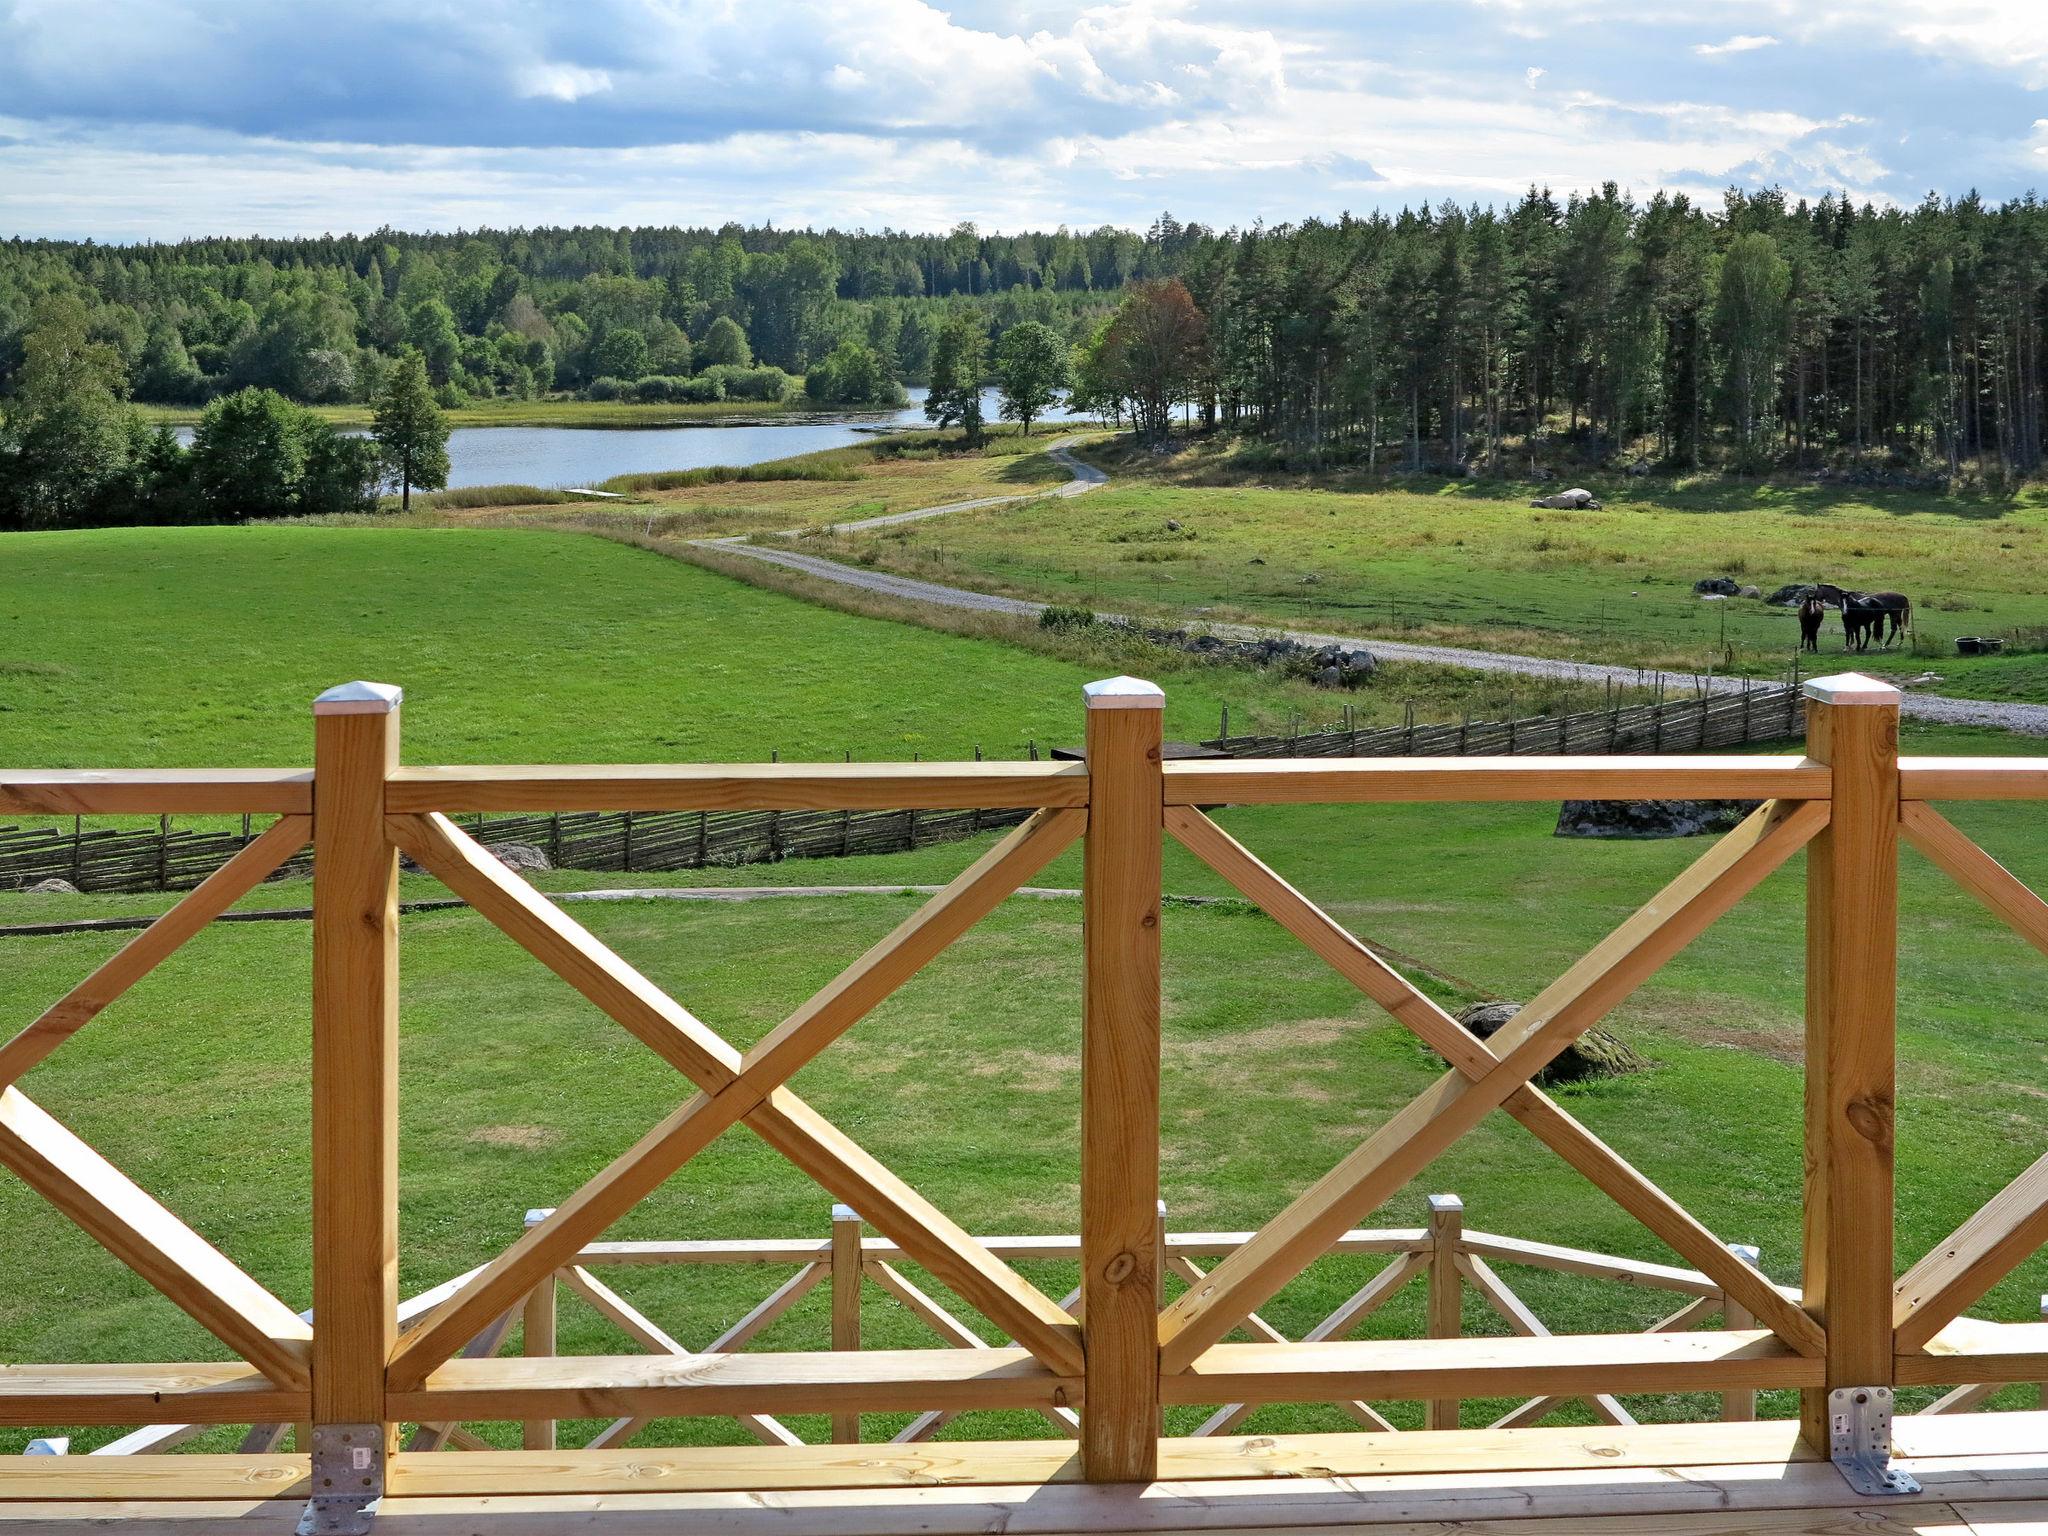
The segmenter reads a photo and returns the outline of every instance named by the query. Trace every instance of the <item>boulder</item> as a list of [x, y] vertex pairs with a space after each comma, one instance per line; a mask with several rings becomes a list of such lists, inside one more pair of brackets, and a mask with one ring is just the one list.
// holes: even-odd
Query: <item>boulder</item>
[[51, 895], [55, 894], [68, 895], [79, 894], [78, 888], [67, 880], [55, 877], [46, 879], [26, 888], [26, 894]]
[[1651, 466], [1645, 461], [1638, 460], [1630, 464], [1625, 471], [1630, 478], [1642, 478], [1651, 475]]
[[549, 871], [552, 867], [551, 862], [543, 850], [533, 845], [520, 843], [508, 843], [493, 846], [490, 851], [508, 868], [517, 871]]
[[1530, 501], [1530, 507], [1537, 508], [1567, 510], [1599, 510], [1601, 505], [1591, 492], [1581, 488], [1573, 488]]
[[1761, 803], [1753, 800], [1676, 800], [1596, 801], [1572, 800], [1563, 802], [1553, 835], [1564, 837], [1638, 839], [1659, 839], [1694, 836], [1729, 831]]
[[[1540, 1085], [1575, 1082], [1593, 1078], [1625, 1075], [1645, 1069], [1650, 1064], [1619, 1037], [1596, 1025], [1537, 1073], [1534, 1081]], [[1522, 1002], [1489, 1002], [1469, 1005], [1457, 1014], [1458, 1022], [1478, 1039], [1487, 1040], [1522, 1009]]]
[[1720, 576], [1699, 579], [1694, 584], [1693, 589], [1696, 594], [1706, 596], [1735, 596], [1740, 589], [1739, 585], [1732, 577]]
[[1744, 599], [1757, 600], [1762, 596], [1760, 589], [1753, 585], [1743, 585], [1738, 589], [1737, 596]]
[[1813, 584], [1795, 582], [1785, 584], [1772, 592], [1764, 601], [1770, 606], [1796, 607], [1812, 588]]

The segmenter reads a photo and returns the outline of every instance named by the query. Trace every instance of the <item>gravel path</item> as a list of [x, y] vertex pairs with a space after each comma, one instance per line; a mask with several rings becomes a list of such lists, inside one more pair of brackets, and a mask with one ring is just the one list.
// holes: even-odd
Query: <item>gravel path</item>
[[852, 532], [927, 519], [952, 513], [1030, 500], [1047, 495], [1065, 498], [1084, 494], [1106, 483], [1109, 477], [1104, 471], [1074, 458], [1070, 450], [1082, 438], [1071, 436], [1050, 443], [1047, 448], [1048, 456], [1068, 471], [1072, 479], [1050, 491], [1037, 491], [967, 500], [900, 512], [832, 526], [834, 532]]
[[[1736, 692], [1744, 685], [1739, 679], [1593, 663], [1341, 635], [1305, 630], [1212, 622], [1206, 628], [1227, 638], [1259, 638], [1277, 633], [1306, 645], [1364, 645], [1377, 657], [1532, 677], [1645, 686], [1663, 685], [1680, 690], [1706, 685], [1713, 692]], [[834, 583], [925, 606], [1036, 617], [1048, 604], [981, 592], [855, 566], [779, 546], [747, 543], [744, 535], [699, 542], [739, 556], [792, 569]], [[1904, 694], [1902, 715], [1935, 723], [1992, 727], [2035, 736], [2048, 736], [2048, 705], [1973, 700], [1920, 692]], [[1031, 499], [1039, 493], [945, 504], [837, 526], [840, 531], [852, 531]], [[1051, 495], [1073, 496], [1092, 491], [1109, 480], [1104, 472], [1073, 457], [1069, 448], [1080, 439], [1070, 437], [1050, 445], [1048, 452], [1076, 477]], [[1125, 619], [1129, 616], [1104, 612], [1102, 619]]]

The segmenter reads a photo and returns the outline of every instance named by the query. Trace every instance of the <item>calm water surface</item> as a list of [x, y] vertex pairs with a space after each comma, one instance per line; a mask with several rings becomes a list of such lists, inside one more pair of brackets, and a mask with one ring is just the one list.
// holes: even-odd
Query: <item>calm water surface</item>
[[[617, 474], [751, 464], [844, 446], [879, 431], [923, 426], [924, 389], [910, 389], [911, 403], [900, 412], [835, 419], [794, 420], [743, 425], [700, 425], [654, 428], [485, 427], [457, 428], [449, 434], [450, 487], [521, 483], [542, 487], [591, 487]], [[989, 390], [983, 404], [988, 420], [998, 420], [997, 393]], [[1077, 419], [1062, 408], [1054, 408], [1042, 420], [1057, 422]], [[192, 431], [180, 428], [179, 438], [189, 444]]]

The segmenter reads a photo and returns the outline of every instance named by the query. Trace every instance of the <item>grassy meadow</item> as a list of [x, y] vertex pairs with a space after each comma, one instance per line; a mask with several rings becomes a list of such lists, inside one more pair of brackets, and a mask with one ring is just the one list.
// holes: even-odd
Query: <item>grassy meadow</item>
[[[458, 910], [403, 919], [402, 1284], [408, 1294], [485, 1258], [515, 1235], [522, 1210], [557, 1201], [675, 1104], [675, 1074], [479, 919]], [[297, 1306], [307, 1301], [307, 925], [284, 922], [220, 927], [196, 941], [27, 1078], [23, 1087]], [[1074, 899], [1012, 900], [797, 1077], [796, 1088], [974, 1231], [1072, 1231], [1076, 1220], [1080, 907]], [[1170, 905], [1166, 915], [1165, 1187], [1176, 1228], [1256, 1227], [1435, 1074], [1433, 1058], [1275, 926], [1241, 904]], [[1427, 962], [1413, 978], [1449, 1006], [1483, 995], [1528, 997], [1707, 845], [1556, 840], [1549, 806], [1240, 809], [1220, 813], [1229, 828], [1360, 934]], [[1801, 861], [1792, 861], [1609, 1019], [1655, 1065], [1640, 1075], [1566, 1091], [1570, 1108], [1728, 1239], [1758, 1242], [1775, 1278], [1799, 1274]], [[2048, 1124], [2037, 1082], [2048, 1039], [2036, 1002], [2039, 958], [1909, 854], [1901, 919], [1900, 1263], [1909, 1263], [2037, 1153]], [[828, 880], [884, 886], [876, 895], [711, 906], [655, 901], [575, 905], [575, 916], [738, 1044], [753, 1041], [916, 905], [886, 886], [947, 878], [974, 855], [974, 845], [866, 860], [705, 873], [708, 880]], [[0, 1298], [0, 1359], [217, 1358], [219, 1347], [12, 1180], [0, 1180], [0, 1216], [16, 1280]], [[1491, 1117], [1371, 1219], [1414, 1225], [1424, 1193], [1457, 1190], [1473, 1228], [1664, 1259], [1660, 1245], [1502, 1116]], [[717, 1143], [615, 1230], [620, 1237], [822, 1235], [830, 1199], [742, 1131]], [[784, 1272], [739, 1268], [613, 1272], [620, 1290], [686, 1343], [704, 1343], [768, 1292]], [[0, 1008], [24, 1020], [114, 949], [119, 934], [4, 939]], [[1508, 1278], [1557, 1330], [1641, 1327], [1659, 1314], [1659, 1296], [1526, 1270]], [[1955, 816], [2024, 877], [2048, 881], [2048, 830], [2028, 808], [1972, 805]], [[1322, 1260], [1264, 1312], [1296, 1334], [1364, 1280], [1378, 1260]], [[2025, 1318], [2048, 1283], [2048, 1261], [2034, 1258], [1990, 1297], [1986, 1315]], [[563, 1300], [562, 1348], [595, 1353], [627, 1346], [577, 1300]], [[765, 1336], [759, 1348], [820, 1347], [827, 1319], [821, 1292]], [[867, 1340], [874, 1348], [925, 1344], [914, 1323], [871, 1288]], [[32, 898], [37, 917], [152, 910], [168, 898]], [[1342, 1427], [1331, 1409], [1274, 1405], [1250, 1422], [1252, 1431]], [[660, 1424], [646, 1443], [735, 1441], [729, 1420]], [[1224, 895], [1215, 878], [1170, 850], [1165, 889], [1176, 895]], [[1421, 1321], [1419, 1287], [1370, 1322], [1367, 1336], [1413, 1334]], [[1040, 1421], [968, 1416], [947, 1434], [1043, 1433]], [[2007, 745], [1978, 735], [1916, 733], [1913, 750], [1972, 751]], [[1630, 1398], [1645, 1418], [1704, 1411], [1702, 1400]], [[1077, 886], [1079, 856], [1069, 852], [1035, 884]], [[1073, 1282], [1069, 1265], [1026, 1266], [1055, 1295]], [[553, 875], [551, 886], [631, 883], [620, 876]], [[301, 885], [265, 888], [263, 902], [304, 903]], [[1503, 1330], [1468, 1297], [1469, 1331]], [[1503, 1405], [1473, 1403], [1466, 1422], [1486, 1423]], [[407, 896], [440, 894], [425, 877], [407, 877]]]
[[[1728, 575], [1767, 594], [1789, 581], [1828, 580], [1853, 589], [1904, 591], [1914, 599], [1918, 645], [1858, 659], [1869, 670], [1903, 676], [1940, 673], [1945, 691], [1985, 697], [2048, 699], [2048, 495], [2035, 488], [2014, 498], [1732, 481], [1592, 480], [1602, 511], [1534, 510], [1527, 484], [1290, 476], [1244, 463], [1223, 445], [1203, 444], [1162, 460], [1118, 444], [1088, 451], [1116, 477], [1109, 488], [1085, 497], [969, 513], [829, 540], [819, 548], [894, 570], [1021, 595], [1187, 619], [1243, 619], [1609, 662], [1776, 674], [1798, 644], [1794, 614], [1753, 600], [1702, 601], [1691, 590], [1699, 577]], [[1954, 637], [2031, 630], [1995, 659], [1956, 657]], [[1830, 616], [1818, 665], [1835, 667], [1842, 649], [1839, 619]]]
[[[1152, 673], [1169, 691], [1167, 732], [1178, 739], [1213, 735], [1228, 704], [1234, 728], [1330, 718], [1348, 701], [1364, 723], [1399, 718], [1406, 699], [1421, 695], [1488, 713], [1512, 684], [1444, 669], [1390, 667], [1371, 687], [1343, 697], [1247, 669], [1216, 667], [1148, 645], [1123, 650], [1097, 636], [1057, 644], [1020, 622], [993, 617], [953, 634], [825, 608], [626, 543], [563, 530], [351, 526], [124, 530], [10, 535], [0, 570], [0, 766], [262, 765], [304, 762], [310, 750], [310, 699], [331, 683], [364, 676], [407, 688], [406, 748], [411, 761], [761, 761], [778, 752], [786, 759], [1020, 756], [1080, 737], [1082, 682], [1123, 670]], [[1598, 691], [1518, 686], [1522, 703], [1585, 708]]]

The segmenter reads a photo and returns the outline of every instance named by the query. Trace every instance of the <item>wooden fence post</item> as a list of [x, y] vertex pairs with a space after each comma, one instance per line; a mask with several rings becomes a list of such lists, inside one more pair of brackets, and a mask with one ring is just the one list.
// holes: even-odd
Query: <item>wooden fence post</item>
[[1807, 1441], [1825, 1455], [1830, 1443], [1828, 1392], [1836, 1388], [1889, 1386], [1893, 1380], [1895, 991], [1896, 974], [1899, 690], [1853, 672], [1807, 682], [1809, 756], [1832, 767], [1831, 822], [1808, 847], [1804, 1240], [1803, 1289], [1805, 1307], [1827, 1330], [1826, 1386], [1802, 1393], [1802, 1430]]
[[[1757, 1394], [1754, 1389], [1725, 1392], [1722, 1397], [1721, 1420], [1725, 1422], [1747, 1422], [1756, 1419]], [[1750, 1329], [1756, 1326], [1756, 1320], [1747, 1307], [1723, 1294], [1723, 1328], [1730, 1330]], [[1760, 1265], [1760, 1249], [1755, 1245], [1729, 1244], [1730, 1250], [1754, 1266]]]
[[398, 855], [384, 828], [386, 779], [399, 762], [401, 689], [358, 681], [330, 689], [315, 700], [314, 871], [312, 1058], [313, 1337], [311, 1398], [316, 1460], [346, 1444], [352, 1457], [373, 1455], [378, 1493], [393, 1429], [385, 1408], [385, 1373], [396, 1334], [397, 1227]]
[[[1457, 1338], [1462, 1334], [1463, 1279], [1455, 1261], [1462, 1238], [1462, 1199], [1453, 1193], [1428, 1196], [1430, 1260], [1426, 1334], [1431, 1339]], [[1428, 1400], [1426, 1408], [1426, 1428], [1432, 1430], [1457, 1429], [1460, 1425], [1461, 1402], [1455, 1398]]]
[[[522, 1310], [523, 1353], [527, 1358], [550, 1357], [557, 1354], [558, 1281], [552, 1272], [528, 1294]], [[554, 1419], [531, 1419], [522, 1422], [522, 1447], [528, 1450], [552, 1450], [556, 1448], [557, 1425]], [[553, 1212], [552, 1208], [537, 1208], [526, 1212], [525, 1226], [530, 1228], [546, 1220]]]
[[[831, 1346], [834, 1351], [858, 1351], [861, 1347], [861, 1291], [863, 1275], [862, 1220], [849, 1206], [833, 1204], [830, 1258], [831, 1284]], [[861, 1415], [856, 1412], [831, 1415], [831, 1438], [834, 1443], [858, 1444], [861, 1436]]]
[[1156, 1473], [1159, 1434], [1158, 1287], [1163, 1261], [1158, 1238], [1160, 1045], [1160, 894], [1163, 823], [1162, 731], [1164, 695], [1155, 684], [1123, 676], [1086, 685], [1086, 757], [1089, 774], [1089, 817], [1084, 856], [1084, 1005], [1082, 1065], [1081, 1231], [1085, 1388], [1080, 1436], [1084, 1477], [1091, 1481], [1150, 1481]]

